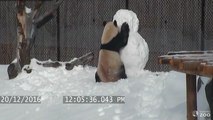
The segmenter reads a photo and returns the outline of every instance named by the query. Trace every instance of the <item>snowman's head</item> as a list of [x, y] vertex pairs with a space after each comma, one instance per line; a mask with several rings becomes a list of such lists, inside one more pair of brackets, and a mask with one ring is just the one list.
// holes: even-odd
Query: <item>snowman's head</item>
[[121, 27], [122, 24], [126, 22], [128, 23], [130, 30], [130, 32], [136, 32], [138, 31], [139, 21], [136, 14], [132, 11], [130, 10], [125, 9], [121, 9], [117, 11], [113, 18], [113, 20], [116, 20], [119, 27]]

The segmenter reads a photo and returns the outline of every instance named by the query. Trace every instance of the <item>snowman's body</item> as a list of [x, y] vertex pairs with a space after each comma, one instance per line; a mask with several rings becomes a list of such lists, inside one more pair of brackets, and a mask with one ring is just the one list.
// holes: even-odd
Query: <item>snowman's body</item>
[[126, 71], [127, 76], [136, 76], [139, 71], [143, 70], [147, 63], [149, 54], [149, 50], [148, 46], [146, 42], [138, 32], [139, 21], [135, 13], [129, 10], [126, 10], [122, 9], [118, 11], [117, 11], [113, 18], [113, 19], [117, 21], [119, 28], [125, 22], [127, 22], [130, 28], [129, 38], [128, 39], [128, 43], [121, 51], [121, 58], [124, 64]]

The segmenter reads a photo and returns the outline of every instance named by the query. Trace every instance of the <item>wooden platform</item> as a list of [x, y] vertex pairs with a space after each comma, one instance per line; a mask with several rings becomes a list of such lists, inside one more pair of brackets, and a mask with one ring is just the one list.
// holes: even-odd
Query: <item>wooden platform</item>
[[159, 64], [168, 64], [173, 70], [181, 72], [186, 73], [186, 79], [187, 97], [187, 120], [197, 120], [197, 116], [193, 114], [197, 109], [197, 102], [196, 83], [196, 75], [204, 76], [213, 78], [213, 51], [178, 51], [176, 52], [170, 52], [166, 55], [161, 56], [158, 58]]

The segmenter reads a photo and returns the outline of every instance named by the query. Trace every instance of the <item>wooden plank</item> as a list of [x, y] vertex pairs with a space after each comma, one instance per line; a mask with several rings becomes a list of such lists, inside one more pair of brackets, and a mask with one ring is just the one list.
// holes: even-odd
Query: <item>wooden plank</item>
[[186, 74], [186, 80], [187, 96], [187, 120], [197, 120], [197, 116], [193, 116], [194, 111], [198, 110], [197, 109], [197, 101], [196, 86], [196, 75], [194, 75]]
[[203, 51], [204, 54], [194, 54], [192, 53], [196, 53], [195, 51], [191, 51], [192, 54], [183, 54], [186, 53], [190, 53], [190, 51], [189, 52], [185, 51], [186, 52], [174, 52], [178, 54], [172, 55], [164, 55], [159, 57], [158, 60], [159, 64], [167, 64], [171, 66], [174, 70], [185, 73], [189, 74], [205, 76], [209, 77], [213, 77], [213, 53], [212, 55], [211, 51]]
[[169, 54], [167, 55], [176, 55], [179, 54], [177, 55], [184, 54], [200, 54], [213, 53], [213, 51], [172, 51], [167, 53]]

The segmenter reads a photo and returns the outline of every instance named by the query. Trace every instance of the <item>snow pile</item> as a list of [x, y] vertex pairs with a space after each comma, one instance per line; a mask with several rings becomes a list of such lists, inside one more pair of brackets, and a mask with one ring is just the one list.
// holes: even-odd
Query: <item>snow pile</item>
[[31, 8], [29, 8], [25, 6], [25, 11], [28, 15], [29, 14], [32, 12]]
[[146, 42], [138, 32], [139, 22], [139, 21], [136, 14], [132, 11], [123, 9], [117, 11], [113, 18], [113, 20], [116, 20], [118, 24], [119, 28], [125, 22], [127, 22], [130, 28], [129, 38], [128, 39], [128, 43], [126, 47], [121, 51], [121, 58], [125, 66], [127, 75], [128, 77], [130, 76], [134, 76], [140, 73], [136, 73], [139, 72], [144, 69], [145, 66], [148, 60], [149, 53], [149, 49], [147, 44]]
[[[80, 66], [74, 67], [74, 69], [70, 71], [66, 71], [64, 64], [58, 68], [45, 68], [36, 64], [36, 60], [34, 58], [31, 63], [33, 70], [31, 74], [28, 74], [23, 71], [18, 77], [13, 80], [6, 80], [9, 78], [0, 78], [0, 95], [38, 95], [42, 97], [42, 103], [40, 104], [19, 105], [9, 104], [0, 104], [0, 115], [2, 120], [13, 120], [11, 119], [22, 120], [72, 120], [84, 119], [91, 120], [171, 120], [170, 117], [177, 116], [174, 120], [179, 120], [185, 118], [184, 107], [178, 108], [175, 107], [181, 105], [185, 106], [185, 98], [178, 99], [174, 99], [179, 93], [181, 96], [185, 96], [185, 92], [181, 90], [174, 95], [173, 91], [166, 88], [170, 89], [174, 81], [179, 81], [184, 78], [184, 75], [175, 72], [167, 73], [162, 72], [158, 73], [154, 73], [149, 71], [140, 71], [137, 76], [133, 77], [133, 76], [127, 79], [112, 83], [95, 83], [95, 74], [96, 68], [88, 66], [84, 67]], [[99, 95], [104, 96], [125, 96], [125, 104], [62, 104], [62, 96], [72, 96], [70, 95], [91, 96]], [[6, 67], [0, 67], [2, 69], [0, 75], [2, 76], [6, 76]], [[165, 81], [171, 81], [170, 84], [165, 84]], [[164, 104], [164, 101], [169, 101], [168, 104]], [[171, 114], [171, 109], [174, 109], [174, 113]], [[178, 109], [181, 113], [175, 113]], [[166, 98], [165, 96], [171, 96]], [[170, 115], [166, 114], [170, 112]]]

